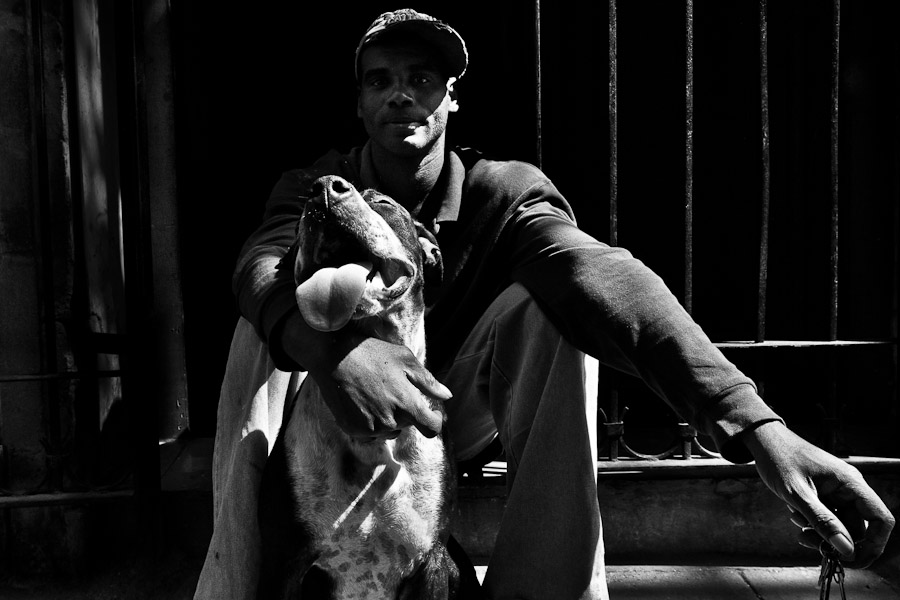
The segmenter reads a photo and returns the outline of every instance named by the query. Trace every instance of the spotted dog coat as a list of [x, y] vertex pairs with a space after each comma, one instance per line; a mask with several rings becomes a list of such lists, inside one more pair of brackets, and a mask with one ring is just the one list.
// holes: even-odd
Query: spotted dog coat
[[[361, 442], [349, 437], [337, 425], [312, 378], [307, 378], [287, 414], [264, 472], [259, 505], [259, 520], [264, 552], [258, 598], [389, 599], [454, 599], [480, 596], [472, 567], [449, 534], [449, 516], [455, 496], [455, 472], [442, 436], [427, 439], [414, 427], [406, 427], [396, 439]], [[373, 264], [363, 296], [349, 325], [391, 342], [406, 344], [422, 362], [425, 358], [423, 294], [427, 277], [440, 269], [440, 255], [432, 236], [414, 222], [407, 211], [391, 199], [368, 189], [361, 194], [350, 184], [339, 177], [325, 177], [313, 184], [313, 195], [307, 202], [291, 256], [298, 285], [319, 268], [363, 260]]]

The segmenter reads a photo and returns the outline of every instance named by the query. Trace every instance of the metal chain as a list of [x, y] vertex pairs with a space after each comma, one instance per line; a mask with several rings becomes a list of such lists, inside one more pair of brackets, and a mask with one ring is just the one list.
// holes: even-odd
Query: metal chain
[[840, 560], [840, 556], [836, 549], [828, 543], [823, 541], [819, 546], [819, 550], [822, 557], [821, 568], [818, 583], [820, 590], [819, 600], [829, 600], [831, 588], [833, 582], [838, 584], [841, 596], [841, 600], [846, 600], [846, 596], [844, 584], [845, 572]]

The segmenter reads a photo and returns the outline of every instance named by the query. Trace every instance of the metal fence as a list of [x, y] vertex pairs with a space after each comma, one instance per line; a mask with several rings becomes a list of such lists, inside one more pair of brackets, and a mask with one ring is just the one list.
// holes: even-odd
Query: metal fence
[[[829, 451], [845, 453], [853, 450], [841, 436], [848, 400], [839, 393], [837, 379], [844, 355], [864, 348], [877, 348], [890, 353], [893, 371], [889, 376], [890, 393], [896, 399], [897, 347], [896, 317], [880, 339], [841, 339], [840, 320], [842, 285], [840, 254], [842, 238], [839, 149], [841, 126], [841, 1], [833, 0], [831, 7], [830, 55], [819, 55], [818, 60], [829, 64], [831, 73], [829, 127], [830, 132], [829, 173], [830, 202], [819, 207], [828, 213], [828, 266], [828, 325], [825, 340], [778, 340], [769, 338], [766, 322], [769, 301], [769, 263], [780, 258], [770, 249], [772, 168], [770, 146], [773, 142], [770, 130], [769, 21], [767, 0], [758, 0], [758, 78], [759, 92], [757, 145], [759, 149], [758, 214], [758, 250], [755, 336], [752, 340], [716, 343], [725, 353], [756, 353], [788, 348], [800, 352], [825, 350], [827, 372], [812, 375], [828, 379], [826, 396], [816, 405], [824, 432], [818, 440]], [[686, 0], [683, 5], [684, 83], [683, 132], [684, 136], [683, 273], [683, 303], [688, 312], [693, 311], [695, 283], [694, 266], [694, 116], [695, 73], [694, 68], [694, 0]], [[641, 452], [627, 442], [624, 418], [629, 408], [623, 407], [616, 386], [611, 386], [602, 402], [600, 430], [605, 447], [601, 457], [616, 461], [621, 455], [642, 459], [658, 459], [676, 456], [683, 458], [719, 456], [698, 442], [695, 430], [685, 423], [676, 423], [668, 434], [675, 441], [667, 448], [653, 452]], [[617, 0], [609, 0], [609, 243], [618, 246], [620, 196], [618, 172], [619, 166], [618, 14]], [[766, 378], [757, 376], [756, 380], [761, 394], [765, 397]], [[896, 269], [896, 213], [894, 209], [894, 265]], [[897, 306], [896, 279], [891, 290], [893, 308]], [[895, 187], [886, 200], [897, 203]], [[857, 237], [848, 243], [862, 243]], [[540, 81], [540, 64], [538, 60], [538, 77]], [[541, 127], [538, 134], [540, 152]]]

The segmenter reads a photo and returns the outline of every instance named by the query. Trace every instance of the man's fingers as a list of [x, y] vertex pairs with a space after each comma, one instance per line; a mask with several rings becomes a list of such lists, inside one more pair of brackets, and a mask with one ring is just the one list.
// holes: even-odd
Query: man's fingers
[[788, 505], [788, 510], [789, 508], [791, 514], [790, 519], [792, 523], [798, 527], [803, 528], [808, 528], [809, 524], [805, 517], [795, 509]]
[[862, 486], [856, 490], [852, 503], [843, 505], [836, 515], [816, 498], [805, 504], [792, 509], [791, 521], [803, 529], [798, 539], [806, 547], [816, 548], [822, 539], [828, 541], [844, 558], [848, 567], [857, 568], [867, 568], [883, 551], [894, 525], [894, 518], [879, 497]]
[[[856, 557], [847, 565], [853, 568], [866, 568], [880, 556], [885, 548], [895, 523], [894, 518], [885, 506], [884, 513], [869, 518], [864, 538], [856, 544]], [[879, 503], [884, 506], [882, 502], [878, 499]]]
[[851, 538], [855, 543], [855, 555], [847, 559], [846, 565], [853, 568], [866, 568], [883, 552], [895, 523], [895, 519], [880, 497], [866, 484], [859, 473], [854, 470], [855, 477], [848, 477], [847, 483], [822, 498], [825, 502], [836, 506], [836, 515], [847, 530]]
[[[823, 539], [827, 541], [846, 559], [853, 559], [854, 545], [851, 537], [847, 529], [837, 516], [814, 496], [801, 506], [794, 507], [796, 512], [807, 522], [805, 526], [812, 529]], [[798, 524], [802, 522], [799, 517], [793, 517], [792, 521]]]
[[452, 392], [435, 378], [428, 370], [421, 366], [416, 369], [406, 369], [406, 378], [423, 393], [432, 398], [445, 401], [452, 398]]
[[426, 409], [419, 412], [416, 419], [413, 422], [414, 426], [427, 438], [432, 438], [440, 433], [443, 425], [443, 419], [442, 414], [438, 411], [434, 411]]
[[851, 566], [859, 568], [864, 568], [870, 565], [884, 551], [895, 523], [895, 518], [879, 496], [869, 487], [859, 491], [859, 495], [854, 505], [861, 518], [866, 522], [865, 536], [857, 545], [857, 558]]
[[[848, 531], [848, 536], [840, 532], [831, 534], [829, 537], [819, 533], [816, 529], [810, 526], [810, 522], [798, 511], [790, 506], [791, 515], [790, 519], [792, 523], [801, 528], [802, 532], [798, 537], [800, 544], [806, 547], [813, 548], [817, 548], [824, 538], [840, 553], [844, 556], [850, 556], [854, 550], [854, 544], [850, 541], [854, 538], [849, 537], [849, 527], [843, 521], [839, 521]], [[824, 526], [819, 530], [830, 531], [830, 527]]]

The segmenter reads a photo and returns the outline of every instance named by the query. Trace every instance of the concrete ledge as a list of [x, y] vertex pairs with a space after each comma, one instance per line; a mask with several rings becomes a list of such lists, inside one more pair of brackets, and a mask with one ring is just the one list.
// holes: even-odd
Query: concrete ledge
[[[598, 500], [601, 507], [608, 562], [623, 564], [678, 564], [707, 563], [712, 560], [734, 564], [765, 564], [794, 565], [817, 564], [819, 556], [796, 543], [797, 528], [790, 522], [788, 509], [760, 480], [753, 465], [734, 465], [721, 459], [672, 460], [661, 461], [620, 460], [615, 463], [603, 462], [598, 465]], [[495, 462], [486, 466], [484, 479], [460, 485], [455, 534], [469, 553], [484, 561], [489, 557], [502, 515], [505, 502], [505, 463]], [[900, 515], [900, 460], [891, 458], [851, 457], [847, 461], [858, 468], [895, 515]], [[886, 574], [893, 579], [892, 557], [900, 555], [900, 545], [895, 534], [882, 562]]]
[[[670, 459], [658, 461], [625, 460], [598, 462], [598, 498], [602, 513], [609, 564], [728, 564], [793, 566], [818, 564], [818, 556], [795, 543], [796, 527], [790, 523], [788, 510], [761, 482], [753, 465], [735, 465], [721, 459]], [[204, 549], [211, 532], [211, 439], [200, 439], [163, 448], [163, 499], [168, 539], [194, 554]], [[481, 478], [462, 478], [453, 532], [473, 559], [487, 565], [506, 502], [506, 463], [499, 461], [484, 466]], [[858, 468], [895, 514], [900, 516], [900, 458], [850, 457], [846, 460]], [[900, 581], [900, 544], [892, 540], [884, 559], [875, 565], [890, 579]]]

